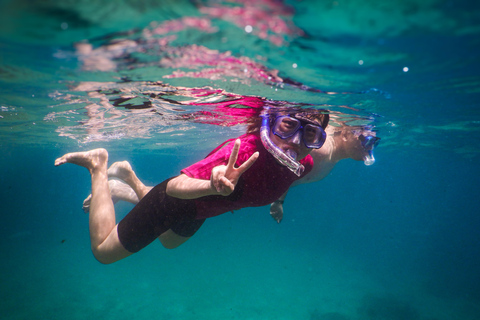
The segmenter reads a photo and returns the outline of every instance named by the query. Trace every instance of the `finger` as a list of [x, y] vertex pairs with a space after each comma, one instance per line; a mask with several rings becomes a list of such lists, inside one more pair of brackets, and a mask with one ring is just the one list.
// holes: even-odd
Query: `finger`
[[257, 160], [259, 156], [259, 152], [256, 152], [246, 161], [237, 169], [240, 174], [241, 174], [250, 168], [255, 162]]
[[238, 157], [239, 150], [241, 142], [240, 143], [240, 139], [236, 139], [227, 165], [228, 169], [233, 169]]
[[219, 184], [220, 175], [219, 171], [217, 167], [215, 167], [212, 169], [211, 176], [211, 182], [216, 191], [218, 192], [220, 191]]
[[220, 180], [221, 188], [222, 190], [220, 191], [224, 194], [231, 194], [234, 190], [234, 184], [232, 184], [230, 180], [229, 181], [226, 177], [222, 177]]

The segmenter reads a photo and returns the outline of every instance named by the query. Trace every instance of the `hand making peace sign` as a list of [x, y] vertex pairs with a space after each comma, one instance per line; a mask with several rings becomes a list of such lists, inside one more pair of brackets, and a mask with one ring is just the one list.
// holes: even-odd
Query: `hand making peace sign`
[[220, 194], [224, 196], [228, 196], [233, 192], [238, 181], [241, 175], [252, 166], [259, 156], [259, 152], [256, 152], [238, 168], [234, 167], [237, 160], [238, 155], [241, 142], [238, 138], [235, 143], [230, 156], [227, 165], [223, 165], [215, 167], [212, 170], [210, 181], [215, 190]]

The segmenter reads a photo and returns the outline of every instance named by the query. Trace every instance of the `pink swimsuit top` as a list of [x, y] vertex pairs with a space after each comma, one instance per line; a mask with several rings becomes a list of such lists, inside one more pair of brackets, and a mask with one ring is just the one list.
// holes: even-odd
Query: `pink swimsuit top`
[[[259, 151], [259, 156], [255, 163], [246, 171], [241, 176], [233, 193], [228, 196], [223, 196], [219, 195], [202, 197], [195, 200], [196, 204], [197, 214], [196, 219], [202, 219], [212, 217], [231, 211], [240, 209], [246, 207], [252, 207], [268, 205], [282, 196], [289, 188], [294, 181], [301, 178], [310, 172], [313, 166], [313, 158], [309, 155], [300, 161], [304, 166], [305, 170], [301, 177], [298, 177], [286, 167], [278, 163], [272, 155], [264, 148], [258, 134], [246, 134], [239, 137], [241, 144], [236, 164], [236, 168], [246, 161], [254, 152]], [[212, 169], [217, 166], [227, 164], [234, 144], [234, 139], [226, 141], [204, 159], [180, 171], [190, 177], [207, 180], [210, 179]]]

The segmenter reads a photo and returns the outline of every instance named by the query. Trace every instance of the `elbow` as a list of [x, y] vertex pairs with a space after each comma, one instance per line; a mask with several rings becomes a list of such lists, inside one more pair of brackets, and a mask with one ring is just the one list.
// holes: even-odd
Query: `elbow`
[[121, 253], [117, 252], [107, 251], [105, 251], [100, 248], [96, 247], [96, 248], [92, 246], [92, 252], [96, 260], [102, 264], [107, 265], [107, 264], [111, 264], [120, 260], [132, 254], [128, 252], [124, 249], [125, 251]]
[[111, 264], [119, 260], [117, 259], [113, 259], [110, 257], [100, 254], [94, 250], [92, 250], [94, 256], [96, 260], [102, 264], [106, 265]]

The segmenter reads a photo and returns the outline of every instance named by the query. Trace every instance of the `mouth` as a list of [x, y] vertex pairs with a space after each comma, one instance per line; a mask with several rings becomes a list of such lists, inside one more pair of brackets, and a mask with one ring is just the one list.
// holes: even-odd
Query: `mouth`
[[373, 165], [375, 161], [374, 155], [372, 150], [368, 152], [368, 154], [363, 157], [364, 164], [368, 166]]
[[284, 151], [286, 155], [287, 155], [292, 158], [292, 159], [297, 160], [298, 153], [293, 150], [289, 149], [288, 149]]

